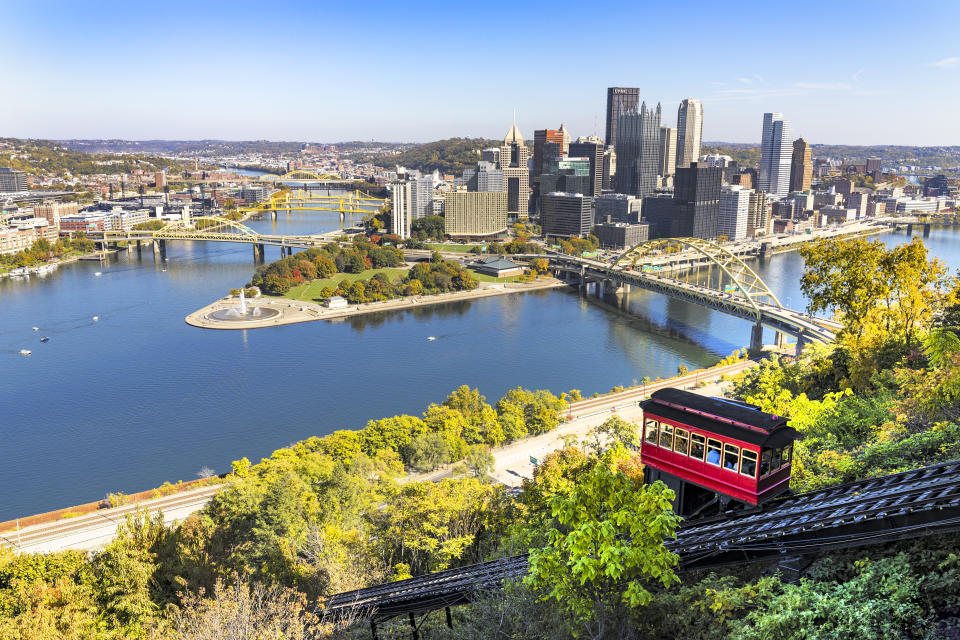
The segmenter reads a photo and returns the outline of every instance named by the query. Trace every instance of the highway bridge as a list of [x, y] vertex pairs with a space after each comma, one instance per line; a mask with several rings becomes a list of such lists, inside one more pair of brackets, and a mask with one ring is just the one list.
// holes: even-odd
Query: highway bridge
[[[598, 296], [606, 292], [624, 292], [634, 286], [684, 300], [753, 322], [750, 344], [751, 351], [761, 351], [764, 326], [772, 329], [777, 333], [776, 344], [782, 346], [784, 334], [795, 336], [800, 346], [806, 342], [828, 343], [834, 340], [840, 324], [784, 307], [762, 279], [738, 256], [721, 246], [705, 240], [693, 238], [671, 238], [645, 242], [624, 252], [609, 262], [587, 257], [577, 257], [556, 253], [532, 254], [523, 257], [546, 259], [556, 274], [577, 280], [582, 288], [593, 282]], [[715, 275], [707, 274], [706, 282], [690, 282], [654, 265], [655, 258], [668, 256], [675, 265], [682, 256], [687, 265], [699, 265], [715, 271]]]

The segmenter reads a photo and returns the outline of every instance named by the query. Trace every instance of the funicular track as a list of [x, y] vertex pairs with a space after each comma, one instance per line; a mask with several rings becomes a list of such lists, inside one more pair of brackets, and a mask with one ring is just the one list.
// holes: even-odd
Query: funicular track
[[[760, 507], [688, 522], [666, 546], [680, 556], [680, 571], [686, 571], [729, 564], [804, 555], [960, 530], [960, 461], [951, 461], [918, 469], [777, 499]], [[499, 589], [505, 581], [523, 576], [527, 570], [527, 555], [520, 555], [335, 595], [327, 603], [323, 613], [325, 620], [352, 618], [384, 621], [403, 614], [416, 615], [467, 602], [478, 592]]]

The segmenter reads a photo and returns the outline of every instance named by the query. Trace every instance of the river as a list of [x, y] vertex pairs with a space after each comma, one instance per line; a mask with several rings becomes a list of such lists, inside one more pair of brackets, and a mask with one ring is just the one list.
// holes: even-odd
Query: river
[[[642, 290], [629, 295], [629, 313], [585, 300], [567, 290], [551, 290], [424, 307], [416, 310], [361, 316], [342, 322], [318, 322], [247, 331], [209, 331], [186, 326], [184, 316], [250, 279], [253, 249], [245, 245], [169, 242], [166, 264], [155, 263], [151, 253], [122, 255], [108, 264], [81, 262], [63, 266], [49, 277], [0, 283], [0, 521], [101, 498], [110, 491], [136, 492], [170, 481], [194, 479], [203, 466], [223, 473], [233, 460], [245, 456], [254, 461], [297, 440], [343, 428], [360, 428], [370, 419], [401, 413], [418, 413], [462, 383], [477, 387], [492, 403], [511, 387], [547, 388], [557, 393], [577, 387], [586, 396], [643, 379], [673, 376], [681, 364], [691, 368], [710, 365], [749, 341], [749, 323]], [[803, 306], [798, 284], [803, 261], [792, 253], [775, 256], [756, 268], [786, 306]], [[339, 227], [338, 214], [292, 213], [274, 221], [248, 221], [255, 230], [282, 233], [318, 233]], [[955, 270], [960, 264], [960, 233], [936, 228], [927, 244]], [[902, 233], [883, 236], [888, 243], [903, 242]], [[278, 259], [280, 251], [267, 247], [267, 259]], [[29, 358], [17, 354], [22, 348], [33, 350]]]

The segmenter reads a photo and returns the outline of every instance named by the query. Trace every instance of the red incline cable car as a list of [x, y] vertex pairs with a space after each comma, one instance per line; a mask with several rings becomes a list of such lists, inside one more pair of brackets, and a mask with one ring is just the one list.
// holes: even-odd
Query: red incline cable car
[[647, 482], [661, 480], [676, 493], [676, 512], [688, 517], [703, 513], [713, 504], [725, 509], [732, 500], [751, 505], [757, 505], [789, 490], [791, 468], [792, 444], [799, 434], [787, 424], [786, 418], [764, 412], [752, 405], [732, 400], [704, 396], [677, 389], [669, 388], [656, 391], [641, 405], [644, 413], [641, 453]]

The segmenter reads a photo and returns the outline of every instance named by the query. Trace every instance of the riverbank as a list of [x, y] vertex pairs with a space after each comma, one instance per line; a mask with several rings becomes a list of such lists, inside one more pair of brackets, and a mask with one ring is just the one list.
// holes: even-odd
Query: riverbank
[[[103, 547], [113, 539], [116, 527], [127, 515], [141, 510], [148, 513], [163, 512], [166, 526], [181, 520], [204, 507], [231, 475], [226, 475], [163, 486], [155, 489], [122, 496], [121, 504], [105, 508], [102, 500], [0, 523], [0, 545], [28, 552], [51, 552], [69, 549], [94, 550]], [[722, 394], [728, 377], [757, 365], [755, 360], [740, 360], [690, 372], [685, 374], [570, 403], [565, 412], [566, 419], [556, 428], [545, 434], [523, 438], [490, 450], [496, 460], [491, 474], [497, 482], [510, 486], [519, 486], [523, 479], [531, 477], [536, 463], [531, 458], [541, 460], [544, 456], [565, 446], [564, 438], [583, 438], [588, 431], [614, 414], [641, 424], [642, 414], [638, 404], [656, 390], [667, 387], [687, 388], [697, 393], [711, 395]], [[437, 481], [450, 476], [457, 463], [451, 463], [432, 472], [407, 474], [403, 482]]]
[[266, 312], [274, 312], [260, 318], [252, 317], [248, 320], [225, 320], [213, 316], [215, 312], [238, 308], [238, 301], [232, 297], [222, 298], [186, 316], [185, 322], [191, 326], [208, 329], [251, 329], [322, 320], [338, 320], [357, 315], [416, 308], [437, 304], [471, 300], [494, 296], [563, 287], [569, 285], [553, 278], [542, 278], [534, 283], [482, 283], [478, 289], [423, 296], [412, 296], [384, 301], [353, 305], [339, 309], [331, 309], [316, 303], [282, 298], [258, 298], [247, 303], [250, 308], [259, 308]]

